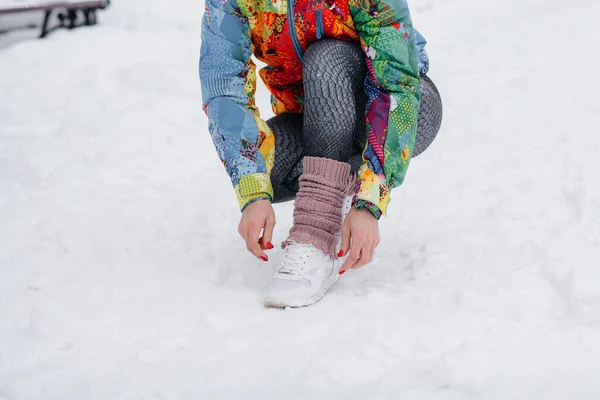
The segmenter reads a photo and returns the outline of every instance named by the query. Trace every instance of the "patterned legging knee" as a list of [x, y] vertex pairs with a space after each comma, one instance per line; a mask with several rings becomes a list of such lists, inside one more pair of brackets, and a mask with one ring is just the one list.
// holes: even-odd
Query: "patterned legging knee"
[[[364, 79], [367, 72], [364, 54], [358, 43], [325, 38], [310, 46], [304, 55], [303, 74], [305, 105], [303, 114], [281, 114], [269, 120], [268, 124], [275, 134], [275, 163], [270, 176], [274, 190], [274, 202], [282, 202], [294, 199], [300, 186], [298, 180], [302, 172], [302, 160], [304, 156], [321, 157], [349, 163], [354, 171], [358, 170], [362, 163], [362, 153], [366, 140]], [[421, 95], [421, 103], [418, 116], [418, 126], [413, 158], [422, 153], [434, 140], [440, 128], [442, 119], [442, 104], [440, 95], [435, 85], [426, 75], [422, 75], [420, 87]]]

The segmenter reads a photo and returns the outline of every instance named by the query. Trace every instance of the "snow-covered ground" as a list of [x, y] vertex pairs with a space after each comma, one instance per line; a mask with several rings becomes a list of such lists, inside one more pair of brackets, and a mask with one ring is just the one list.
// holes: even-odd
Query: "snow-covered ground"
[[[473, 0], [411, 0], [415, 23], [430, 41], [431, 73], [445, 99], [445, 121], [441, 135], [427, 153], [414, 161], [405, 185], [395, 191], [387, 220], [381, 223], [383, 240], [375, 264], [347, 275], [320, 304], [306, 309], [279, 311], [263, 309], [260, 294], [281, 254], [273, 254], [268, 265], [248, 255], [236, 232], [239, 215], [232, 190], [207, 133], [197, 75], [197, 63], [202, 2], [189, 0], [120, 0], [100, 15], [101, 26], [5, 45], [15, 34], [0, 36], [0, 128], [0, 400], [391, 399], [428, 400], [483, 399], [555, 399], [598, 400], [600, 391], [600, 77], [597, 71], [600, 6], [597, 0], [508, 0], [500, 2]], [[291, 204], [277, 205], [276, 239], [283, 240], [291, 223]], [[265, 118], [270, 114], [265, 90], [258, 94]]]

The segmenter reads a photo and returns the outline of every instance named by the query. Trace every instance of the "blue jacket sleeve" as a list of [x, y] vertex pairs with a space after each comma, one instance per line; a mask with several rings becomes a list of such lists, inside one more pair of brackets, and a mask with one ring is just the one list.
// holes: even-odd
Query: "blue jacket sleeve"
[[202, 39], [200, 59], [200, 76], [204, 108], [209, 118], [209, 130], [218, 154], [230, 177], [241, 209], [251, 202], [259, 198], [273, 199], [273, 191], [269, 176], [274, 160], [274, 137], [267, 125], [260, 117], [254, 101], [256, 86], [256, 77], [255, 66], [251, 59], [252, 47], [248, 20], [240, 12], [235, 0], [228, 0], [223, 3], [219, 0], [206, 0], [206, 7], [202, 25]]

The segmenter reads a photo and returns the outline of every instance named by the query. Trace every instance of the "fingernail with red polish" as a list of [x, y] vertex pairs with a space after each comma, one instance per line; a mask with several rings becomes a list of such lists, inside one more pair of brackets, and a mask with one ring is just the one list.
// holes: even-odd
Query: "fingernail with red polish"
[[339, 275], [343, 275], [346, 271], [347, 270], [340, 270], [339, 273]]
[[342, 250], [340, 250], [338, 254], [338, 257], [343, 257], [344, 255], [344, 251]]
[[272, 250], [274, 247], [272, 243], [270, 242], [269, 241], [266, 245], [266, 246], [268, 250]]
[[267, 262], [268, 261], [268, 257], [264, 256], [259, 257], [264, 261]]

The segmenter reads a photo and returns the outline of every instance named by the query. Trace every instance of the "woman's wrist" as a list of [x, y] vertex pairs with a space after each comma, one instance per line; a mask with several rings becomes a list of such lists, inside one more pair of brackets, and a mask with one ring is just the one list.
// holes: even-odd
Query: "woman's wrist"
[[270, 202], [271, 200], [270, 196], [265, 193], [264, 195], [260, 195], [257, 197], [250, 200], [241, 208], [241, 212], [243, 213], [246, 208], [250, 205], [258, 201], [262, 200], [266, 200]]
[[382, 215], [382, 211], [374, 204], [368, 201], [360, 199], [356, 199], [354, 203], [354, 207], [356, 210], [360, 210], [365, 209], [371, 212], [372, 215], [378, 220], [380, 219]]

